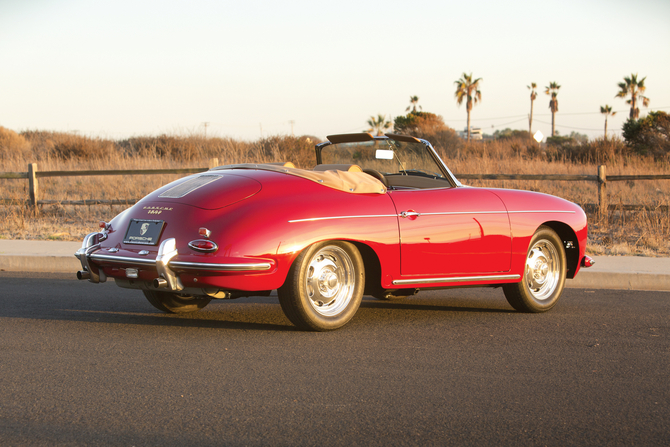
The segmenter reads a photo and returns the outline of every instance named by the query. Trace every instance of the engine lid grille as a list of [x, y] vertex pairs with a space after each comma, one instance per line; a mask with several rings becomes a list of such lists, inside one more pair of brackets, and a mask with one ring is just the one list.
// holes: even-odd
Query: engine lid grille
[[163, 192], [157, 197], [164, 198], [181, 198], [198, 189], [221, 178], [221, 175], [201, 175], [191, 179], [177, 185]]

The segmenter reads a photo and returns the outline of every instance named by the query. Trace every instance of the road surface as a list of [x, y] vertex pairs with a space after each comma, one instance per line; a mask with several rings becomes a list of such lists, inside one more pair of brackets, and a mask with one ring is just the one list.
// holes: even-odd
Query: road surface
[[110, 283], [97, 285], [52, 274], [24, 274], [0, 272], [0, 445], [112, 445], [141, 446], [272, 445], [355, 446], [424, 445], [670, 445], [670, 293], [579, 289], [567, 289], [557, 307], [545, 314], [522, 314], [511, 310], [500, 289], [464, 289], [426, 292], [399, 302], [385, 302], [366, 297], [355, 319], [342, 329], [331, 333], [300, 332], [289, 324], [274, 296], [213, 303], [197, 314], [167, 315], [154, 310], [139, 292], [121, 289]]

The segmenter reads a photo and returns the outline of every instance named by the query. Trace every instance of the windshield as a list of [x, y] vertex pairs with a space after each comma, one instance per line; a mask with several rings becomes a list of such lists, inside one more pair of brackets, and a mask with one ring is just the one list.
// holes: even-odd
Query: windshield
[[356, 164], [364, 170], [375, 170], [384, 176], [390, 187], [407, 188], [442, 188], [452, 186], [425, 144], [414, 142], [406, 142], [389, 139], [380, 139], [371, 141], [333, 144], [324, 146], [321, 152], [321, 164]]

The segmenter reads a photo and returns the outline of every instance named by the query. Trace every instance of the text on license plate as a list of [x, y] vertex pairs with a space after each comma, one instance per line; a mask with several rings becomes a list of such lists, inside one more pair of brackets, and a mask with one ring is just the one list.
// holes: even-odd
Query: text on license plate
[[164, 221], [157, 220], [131, 219], [123, 243], [128, 244], [157, 245], [164, 225]]

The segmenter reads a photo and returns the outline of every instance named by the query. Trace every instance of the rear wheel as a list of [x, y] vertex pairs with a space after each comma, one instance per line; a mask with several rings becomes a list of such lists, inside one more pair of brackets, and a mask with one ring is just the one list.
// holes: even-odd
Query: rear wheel
[[552, 308], [557, 302], [560, 297], [565, 284], [566, 272], [566, 256], [560, 237], [550, 228], [542, 225], [532, 237], [527, 254], [524, 271], [521, 282], [503, 286], [504, 293], [509, 303], [517, 310], [523, 312], [543, 312]]
[[198, 311], [205, 307], [212, 299], [206, 298], [195, 297], [188, 295], [181, 295], [169, 292], [142, 290], [149, 303], [159, 310], [169, 313], [186, 313]]
[[365, 280], [362, 256], [353, 244], [340, 241], [328, 241], [311, 245], [298, 256], [290, 270], [285, 283], [278, 291], [279, 300], [283, 311], [289, 320], [300, 329], [319, 331], [333, 330], [342, 327], [353, 318], [361, 303]]

